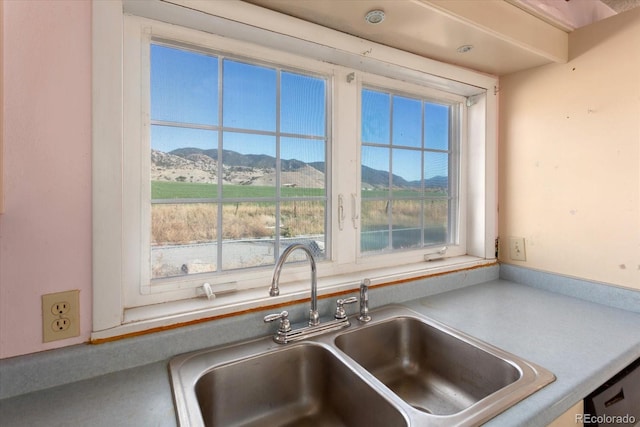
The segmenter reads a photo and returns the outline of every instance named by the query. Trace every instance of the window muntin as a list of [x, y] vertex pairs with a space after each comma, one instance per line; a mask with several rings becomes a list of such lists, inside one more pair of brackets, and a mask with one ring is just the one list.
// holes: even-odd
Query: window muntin
[[328, 254], [326, 165], [329, 145], [327, 103], [328, 77], [183, 47], [171, 46], [164, 42], [150, 42], [151, 244], [151, 279], [178, 277], [198, 273], [216, 273], [272, 265], [283, 248], [292, 241], [304, 241], [313, 246], [319, 259], [324, 259]]
[[455, 104], [402, 94], [394, 91], [364, 86], [361, 92], [361, 214], [360, 253], [366, 256], [382, 253], [456, 243], [458, 216], [458, 190], [459, 140], [456, 130], [459, 126]]

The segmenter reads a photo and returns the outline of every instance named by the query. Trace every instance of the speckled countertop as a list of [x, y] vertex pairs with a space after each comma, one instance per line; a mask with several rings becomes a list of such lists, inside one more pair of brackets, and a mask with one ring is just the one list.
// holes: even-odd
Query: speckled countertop
[[[490, 426], [544, 426], [560, 415], [640, 355], [640, 310], [625, 310], [506, 280], [491, 280], [486, 282], [404, 302], [410, 308], [548, 369], [556, 375], [557, 380], [486, 423]], [[4, 426], [176, 426], [176, 421], [166, 360], [0, 400], [0, 424]], [[632, 292], [634, 299], [640, 293]]]
[[640, 314], [622, 310], [506, 281], [498, 280], [410, 302], [406, 306], [546, 368], [557, 376], [555, 381], [488, 422], [486, 426], [545, 426], [595, 389], [631, 362], [640, 356]]

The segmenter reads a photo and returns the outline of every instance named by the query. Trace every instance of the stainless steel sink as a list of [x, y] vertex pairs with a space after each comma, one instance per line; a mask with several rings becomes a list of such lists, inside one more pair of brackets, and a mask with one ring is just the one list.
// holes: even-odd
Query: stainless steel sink
[[476, 426], [495, 416], [555, 379], [554, 375], [542, 368], [416, 313], [403, 306], [390, 306], [370, 312], [374, 320], [363, 325], [353, 318], [351, 327], [292, 344], [276, 345], [270, 337], [234, 345], [195, 352], [175, 357], [170, 362], [170, 373], [178, 421], [183, 426], [421, 426]]
[[418, 410], [431, 414], [442, 415], [449, 415], [457, 413], [493, 393], [517, 381], [521, 377], [521, 373], [513, 364], [430, 325], [410, 317], [401, 317], [349, 334], [340, 335], [335, 341], [339, 348], [370, 372], [405, 401]]
[[[227, 363], [218, 364], [210, 352], [196, 354], [186, 359], [172, 361], [172, 367], [180, 370], [180, 381], [190, 385], [184, 394], [174, 388], [174, 396], [181, 401], [182, 410], [179, 410], [180, 425], [233, 426], [358, 426], [362, 425], [383, 427], [408, 425], [408, 421], [398, 409], [345, 364], [324, 345], [311, 343], [302, 343], [270, 350]], [[241, 352], [248, 350], [235, 348]]]
[[379, 322], [344, 333], [336, 337], [335, 345], [392, 391], [407, 405], [415, 410], [412, 414], [413, 420], [424, 419], [430, 425], [477, 425], [496, 415], [555, 379], [549, 371], [434, 321], [411, 314], [403, 315], [393, 310], [377, 313]]

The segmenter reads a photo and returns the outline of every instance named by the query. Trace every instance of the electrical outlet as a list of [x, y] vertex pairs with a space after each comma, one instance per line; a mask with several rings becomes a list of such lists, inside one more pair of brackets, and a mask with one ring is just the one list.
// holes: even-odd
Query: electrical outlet
[[69, 312], [70, 308], [70, 303], [66, 301], [60, 301], [62, 302], [58, 302], [54, 303], [51, 307], [51, 310], [52, 314], [56, 316], [63, 315]]
[[51, 326], [53, 331], [56, 332], [60, 332], [65, 331], [69, 329], [71, 323], [69, 318], [63, 317], [62, 317], [55, 320], [54, 321]]
[[79, 312], [79, 290], [74, 290], [62, 292], [42, 295], [43, 342], [47, 342], [75, 337], [80, 335]]
[[525, 243], [525, 239], [520, 237], [510, 237], [510, 258], [513, 260], [526, 261]]

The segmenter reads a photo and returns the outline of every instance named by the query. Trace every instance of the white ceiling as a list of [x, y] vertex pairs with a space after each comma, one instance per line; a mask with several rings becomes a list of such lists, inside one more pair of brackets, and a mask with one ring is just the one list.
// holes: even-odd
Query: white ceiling
[[625, 11], [640, 6], [640, 0], [506, 0], [515, 5], [524, 9], [536, 16], [566, 31], [572, 31], [576, 29]]
[[640, 7], [640, 0], [600, 0], [604, 3], [610, 7], [618, 13], [626, 11], [636, 7]]
[[[368, 40], [410, 52], [425, 57], [462, 66], [490, 74], [501, 75], [554, 62], [565, 62], [567, 53], [557, 54], [558, 47], [567, 51], [566, 33], [584, 24], [584, 18], [580, 18], [579, 25], [574, 22], [577, 15], [588, 15], [590, 20], [598, 20], [617, 13], [599, 0], [521, 0], [457, 2], [438, 0], [244, 0], [257, 5]], [[385, 20], [376, 26], [366, 23], [364, 17], [369, 10], [380, 9], [385, 12]], [[457, 48], [463, 45], [473, 45], [473, 49], [466, 53], [457, 53]], [[626, 7], [640, 0], [605, 0], [609, 2], [624, 2]], [[460, 5], [471, 10], [470, 14], [460, 10]], [[599, 10], [594, 13], [590, 12], [593, 5]]]

